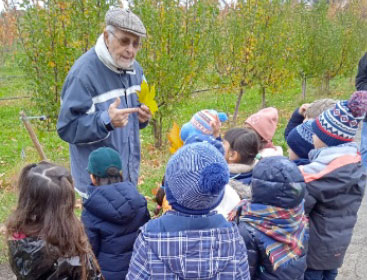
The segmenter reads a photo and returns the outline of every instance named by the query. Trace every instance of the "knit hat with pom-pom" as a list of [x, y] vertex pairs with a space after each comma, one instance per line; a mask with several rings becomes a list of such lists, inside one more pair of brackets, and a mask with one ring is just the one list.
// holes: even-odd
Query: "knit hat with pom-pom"
[[172, 156], [167, 165], [165, 176], [165, 187], [166, 197], [171, 207], [177, 211], [187, 214], [196, 215], [201, 215], [209, 213], [213, 209], [218, 206], [222, 199], [224, 194], [224, 188], [229, 180], [229, 169], [223, 155], [214, 147], [211, 144], [202, 142], [183, 146]]
[[353, 94], [349, 100], [340, 101], [332, 108], [323, 112], [312, 124], [312, 130], [318, 137], [318, 138], [328, 146], [334, 146], [353, 141], [357, 131], [359, 122], [363, 119], [367, 111], [367, 91], [358, 91]]
[[212, 129], [211, 123], [217, 121], [218, 119], [221, 123], [229, 120], [226, 114], [222, 112], [218, 112], [214, 110], [209, 109], [205, 109], [195, 113], [189, 122], [183, 125], [180, 131], [180, 135], [181, 139], [185, 142], [190, 136], [199, 134], [212, 136], [213, 132], [213, 127]]

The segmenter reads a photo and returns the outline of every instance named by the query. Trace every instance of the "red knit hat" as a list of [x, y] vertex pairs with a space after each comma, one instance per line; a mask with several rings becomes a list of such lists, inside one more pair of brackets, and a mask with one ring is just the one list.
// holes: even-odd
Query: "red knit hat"
[[262, 138], [269, 143], [271, 143], [271, 142], [276, 130], [278, 121], [278, 112], [276, 108], [272, 107], [268, 107], [263, 109], [252, 115], [245, 121], [245, 124], [247, 124], [258, 133], [261, 137]]

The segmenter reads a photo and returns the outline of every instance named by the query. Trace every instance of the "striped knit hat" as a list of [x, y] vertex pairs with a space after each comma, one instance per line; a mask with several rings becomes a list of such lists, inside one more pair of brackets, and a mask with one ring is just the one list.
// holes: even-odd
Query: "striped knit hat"
[[216, 121], [218, 118], [220, 122], [225, 122], [228, 118], [226, 114], [224, 113], [209, 109], [205, 109], [195, 113], [189, 122], [183, 125], [180, 131], [180, 135], [181, 139], [185, 142], [190, 136], [196, 134], [213, 135], [213, 129], [211, 123]]
[[172, 156], [167, 165], [165, 176], [165, 183], [164, 183], [167, 200], [173, 209], [186, 214], [197, 215], [207, 214], [221, 202], [224, 194], [224, 188], [229, 180], [229, 171], [228, 166], [224, 158], [217, 149], [208, 143], [201, 142], [183, 146]]
[[313, 132], [318, 136], [318, 138], [328, 146], [334, 146], [353, 141], [357, 131], [359, 122], [363, 119], [367, 110], [367, 91], [358, 91], [353, 94], [349, 100], [339, 101], [335, 106], [335, 107], [325, 111], [312, 123]]

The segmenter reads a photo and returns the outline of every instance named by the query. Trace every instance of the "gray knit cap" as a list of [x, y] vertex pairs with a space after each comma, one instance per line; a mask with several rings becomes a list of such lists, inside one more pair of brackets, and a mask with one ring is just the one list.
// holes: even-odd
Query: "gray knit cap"
[[136, 35], [140, 37], [146, 37], [146, 30], [143, 23], [138, 16], [128, 9], [116, 8], [111, 8], [106, 14], [105, 19], [106, 25], [111, 25], [119, 29]]

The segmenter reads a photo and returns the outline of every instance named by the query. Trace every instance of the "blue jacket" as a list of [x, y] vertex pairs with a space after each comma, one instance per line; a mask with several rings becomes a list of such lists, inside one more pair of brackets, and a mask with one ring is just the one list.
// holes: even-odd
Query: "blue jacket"
[[[283, 160], [288, 161], [277, 170], [272, 170], [260, 168], [255, 169], [253, 173], [252, 186], [252, 202], [255, 203], [274, 206], [286, 209], [293, 208], [302, 203], [305, 193], [305, 185], [302, 176], [298, 170], [296, 165], [283, 157], [278, 156], [266, 159], [276, 162]], [[250, 270], [252, 280], [303, 280], [306, 266], [307, 241], [308, 233], [303, 240], [303, 244], [302, 255], [292, 259], [287, 262], [274, 271], [268, 256], [263, 242], [265, 234], [243, 221], [237, 221], [240, 233], [245, 241], [248, 253], [248, 259]], [[284, 182], [281, 168], [297, 171], [299, 172], [286, 172], [291, 177], [294, 184], [299, 184], [299, 188], [301, 192], [296, 191], [290, 184]], [[275, 166], [273, 163], [271, 166]]]
[[69, 143], [71, 170], [75, 186], [80, 194], [85, 198], [86, 187], [92, 183], [86, 170], [89, 155], [93, 150], [104, 146], [113, 148], [120, 153], [123, 166], [123, 174], [124, 180], [131, 181], [136, 185], [138, 180], [140, 160], [140, 150], [139, 129], [145, 126], [139, 123], [137, 113], [130, 114], [127, 126], [109, 131], [106, 126], [110, 121], [107, 110], [118, 96], [121, 101], [120, 108], [136, 107], [140, 104], [135, 91], [139, 90], [143, 79], [143, 70], [136, 61], [133, 66], [134, 71], [123, 71], [116, 73], [103, 64], [96, 54], [95, 48], [92, 48], [78, 59], [70, 70], [64, 83], [61, 98], [61, 106], [57, 126], [57, 132], [62, 139]]
[[185, 279], [232, 280], [236, 279], [241, 280], [250, 280], [249, 275], [247, 259], [246, 247], [238, 231], [237, 226], [226, 221], [222, 215], [214, 214], [199, 216], [193, 216], [185, 215], [171, 211], [156, 220], [152, 220], [145, 225], [134, 246], [134, 250], [129, 269], [126, 279], [157, 279], [174, 280]]
[[319, 270], [330, 270], [340, 268], [343, 262], [344, 256], [352, 237], [353, 229], [357, 220], [357, 214], [364, 194], [366, 182], [366, 173], [365, 169], [361, 164], [361, 160], [356, 142], [341, 145], [312, 150], [309, 155], [311, 163], [302, 167], [303, 174], [306, 182], [307, 192], [305, 206], [305, 211], [309, 214], [310, 232], [309, 249], [307, 257], [307, 265], [310, 269]]
[[124, 279], [127, 273], [135, 239], [138, 235], [138, 230], [142, 226], [150, 219], [145, 198], [139, 194], [135, 186], [129, 182], [123, 182], [114, 184], [96, 187], [90, 185], [88, 188], [89, 197], [84, 202], [82, 215], [82, 219], [91, 245], [101, 267], [102, 273], [107, 280]]

